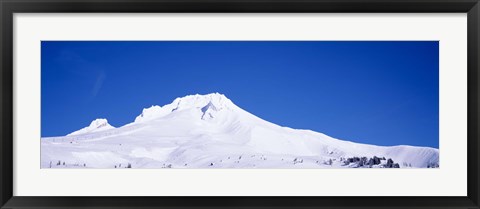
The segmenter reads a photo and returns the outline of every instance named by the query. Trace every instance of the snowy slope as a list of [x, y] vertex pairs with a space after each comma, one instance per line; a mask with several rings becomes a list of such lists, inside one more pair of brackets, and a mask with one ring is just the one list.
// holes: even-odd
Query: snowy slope
[[111, 127], [105, 119], [96, 120], [88, 127], [63, 137], [50, 137], [41, 139], [41, 168], [123, 168], [127, 167], [138, 168], [346, 168], [362, 166], [359, 162], [345, 163], [355, 157], [373, 158], [375, 156], [382, 158], [380, 164], [360, 167], [385, 167], [389, 158], [402, 167], [428, 167], [438, 165], [439, 159], [438, 149], [425, 147], [401, 146], [388, 147], [362, 144], [335, 139], [324, 134], [306, 130], [299, 130], [279, 126], [261, 119], [243, 110], [222, 94], [215, 93], [206, 95], [193, 95], [175, 99], [172, 103], [164, 106], [154, 106], [144, 109], [134, 122], [118, 128]]

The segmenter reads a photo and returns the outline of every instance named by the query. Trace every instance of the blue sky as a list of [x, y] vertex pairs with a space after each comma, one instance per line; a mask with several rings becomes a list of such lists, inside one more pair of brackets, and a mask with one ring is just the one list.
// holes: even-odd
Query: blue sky
[[41, 63], [41, 104], [42, 136], [61, 136], [87, 126], [95, 118], [107, 118], [112, 125], [117, 127], [132, 122], [146, 106], [170, 104], [174, 98], [196, 93], [203, 94], [218, 92], [224, 94], [240, 107], [268, 121], [284, 126], [321, 132], [336, 138], [357, 142], [381, 145], [397, 145], [402, 144], [435, 147], [439, 147], [439, 107], [438, 102], [439, 50], [437, 41], [400, 41], [396, 42], [374, 41], [343, 42], [329, 41], [231, 41], [139, 42], [123, 41], [119, 42], [89, 41], [43, 41]]

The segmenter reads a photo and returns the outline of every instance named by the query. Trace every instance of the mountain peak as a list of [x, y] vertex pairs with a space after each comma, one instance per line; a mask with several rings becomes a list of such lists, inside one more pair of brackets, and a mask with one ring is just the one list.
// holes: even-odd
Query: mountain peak
[[202, 114], [201, 119], [204, 120], [205, 120], [205, 116], [206, 116], [208, 112], [208, 115], [210, 118], [214, 118], [213, 114], [212, 116], [212, 111], [215, 112], [218, 110], [216, 106], [212, 104], [211, 100], [207, 105], [201, 108]]
[[89, 127], [95, 127], [97, 128], [102, 127], [108, 125], [109, 125], [108, 122], [108, 120], [103, 118], [100, 118], [93, 120], [90, 125]]
[[139, 122], [149, 120], [155, 118], [161, 117], [171, 113], [177, 111], [194, 108], [199, 109], [204, 113], [209, 109], [217, 111], [224, 109], [233, 109], [236, 107], [231, 100], [227, 98], [224, 94], [216, 93], [209, 93], [211, 94], [200, 95], [202, 94], [189, 95], [182, 97], [176, 98], [172, 103], [162, 106], [154, 105], [149, 108], [145, 108], [142, 112], [135, 120], [135, 122]]
[[92, 121], [89, 126], [86, 127], [71, 133], [66, 136], [75, 135], [83, 134], [90, 133], [91, 133], [99, 131], [111, 129], [116, 128], [109, 124], [107, 119], [101, 118], [99, 118]]
[[177, 104], [179, 107], [186, 108], [201, 108], [209, 104], [210, 104], [217, 107], [218, 108], [225, 108], [229, 107], [233, 104], [231, 100], [227, 98], [224, 94], [216, 93], [209, 93], [211, 94], [199, 95], [201, 94], [189, 95], [184, 97], [178, 98], [174, 100], [173, 104]]
[[208, 103], [208, 104], [201, 108], [201, 110], [204, 114], [207, 110], [211, 109], [215, 111], [218, 109], [214, 106], [216, 105], [213, 105], [211, 101]]

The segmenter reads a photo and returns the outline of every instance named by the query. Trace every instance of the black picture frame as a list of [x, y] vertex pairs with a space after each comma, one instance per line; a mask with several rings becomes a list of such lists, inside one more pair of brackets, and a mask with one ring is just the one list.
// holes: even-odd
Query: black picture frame
[[[1, 208], [470, 208], [480, 208], [479, 183], [479, 126], [478, 122], [479, 114], [479, 50], [479, 21], [480, 5], [478, 0], [323, 0], [166, 0], [69, 0], [0, 0], [1, 20], [1, 54], [0, 59], [1, 69], [0, 112], [2, 123], [0, 130], [1, 139], [0, 148], [0, 202]], [[467, 197], [373, 197], [369, 196], [343, 197], [159, 197], [31, 197], [13, 196], [13, 116], [12, 112], [15, 107], [13, 101], [13, 13], [127, 13], [154, 13], [158, 12], [173, 13], [201, 12], [224, 13], [256, 13], [260, 12], [273, 13], [401, 13], [467, 13], [468, 23], [468, 160], [468, 189]]]

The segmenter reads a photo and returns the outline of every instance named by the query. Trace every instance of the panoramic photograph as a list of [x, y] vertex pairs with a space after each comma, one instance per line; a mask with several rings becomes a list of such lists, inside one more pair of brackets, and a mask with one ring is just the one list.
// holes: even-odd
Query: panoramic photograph
[[42, 169], [311, 169], [398, 168], [402, 169], [439, 168], [439, 41], [41, 41], [41, 154], [39, 162]]

